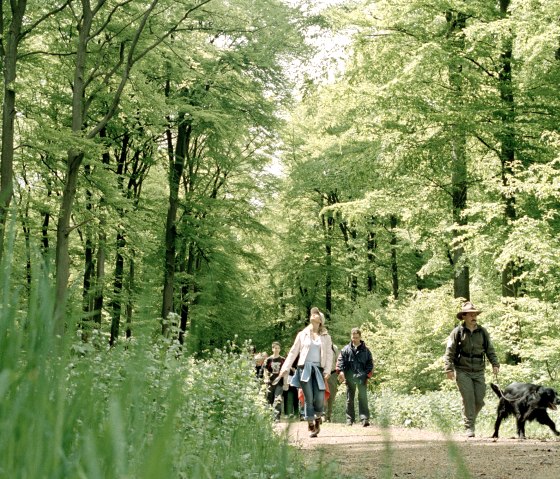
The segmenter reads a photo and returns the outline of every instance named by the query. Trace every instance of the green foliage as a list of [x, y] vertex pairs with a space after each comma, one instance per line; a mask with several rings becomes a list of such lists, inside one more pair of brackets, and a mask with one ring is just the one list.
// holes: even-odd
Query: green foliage
[[[418, 292], [413, 299], [402, 303], [389, 303], [383, 309], [372, 303], [367, 316], [362, 316], [363, 337], [374, 356], [375, 368], [374, 383], [400, 391], [424, 391], [437, 389], [442, 380], [442, 358], [447, 337], [456, 324], [453, 312], [457, 310], [458, 301], [452, 300], [448, 288], [441, 288], [437, 290]], [[364, 302], [361, 310], [367, 310], [368, 303]]]
[[47, 283], [34, 285], [34, 302], [25, 313], [17, 308], [18, 303], [8, 281], [3, 281], [4, 300], [0, 324], [0, 399], [3, 405], [0, 411], [0, 477], [83, 477], [99, 478], [212, 477], [235, 478], [250, 474], [256, 477], [305, 477], [303, 466], [283, 439], [273, 433], [271, 412], [262, 397], [250, 357], [229, 350], [216, 351], [203, 362], [183, 356], [178, 345], [165, 341], [147, 342], [148, 335], [110, 350], [86, 350], [76, 355], [68, 355], [69, 345], [52, 334], [52, 311], [44, 307], [52, 303], [52, 293]]

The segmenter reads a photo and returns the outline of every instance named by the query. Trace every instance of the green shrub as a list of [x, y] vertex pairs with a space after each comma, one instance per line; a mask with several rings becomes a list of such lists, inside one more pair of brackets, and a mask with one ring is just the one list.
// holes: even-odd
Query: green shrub
[[313, 477], [315, 473], [307, 473], [295, 450], [289, 447], [286, 439], [273, 432], [271, 411], [263, 399], [249, 357], [230, 351], [215, 351], [202, 361], [180, 354], [180, 345], [164, 340], [153, 341], [148, 334], [110, 349], [99, 349], [77, 341], [75, 345], [68, 344], [72, 337], [58, 338], [53, 334], [51, 291], [47, 285], [35, 285], [27, 310], [18, 309], [18, 298], [5, 280], [0, 330], [0, 429], [0, 478], [52, 478], [81, 477], [90, 479], [127, 478], [225, 478], [252, 477], [256, 478]]

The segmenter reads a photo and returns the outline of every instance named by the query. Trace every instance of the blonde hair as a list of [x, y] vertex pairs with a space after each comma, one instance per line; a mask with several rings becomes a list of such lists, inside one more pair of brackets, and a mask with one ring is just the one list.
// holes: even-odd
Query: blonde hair
[[327, 330], [325, 326], [325, 316], [320, 310], [318, 307], [314, 307], [310, 309], [310, 314], [318, 313], [321, 319], [321, 323], [318, 330], [319, 334], [321, 334], [327, 332]]

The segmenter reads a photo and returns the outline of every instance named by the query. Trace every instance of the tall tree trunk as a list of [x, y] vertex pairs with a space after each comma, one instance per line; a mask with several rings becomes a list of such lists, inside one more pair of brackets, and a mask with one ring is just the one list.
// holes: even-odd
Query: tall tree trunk
[[[126, 314], [126, 327], [125, 336], [128, 340], [132, 335], [132, 327], [133, 307], [133, 303], [135, 283], [135, 264], [134, 259], [130, 259], [129, 266], [129, 272], [127, 286], [127, 293]], [[134, 257], [134, 251], [132, 251], [132, 257]]]
[[21, 31], [23, 18], [26, 10], [27, 0], [10, 1], [11, 12], [11, 18], [8, 31], [4, 32], [4, 10], [8, 2], [1, 1], [0, 10], [0, 60], [3, 65], [3, 94], [0, 169], [0, 264], [3, 258], [5, 231], [8, 213], [13, 195], [13, 168], [14, 146], [14, 124], [16, 112], [15, 108], [16, 100], [16, 87], [15, 83], [17, 70], [17, 63], [18, 47], [21, 40]]
[[[122, 303], [123, 297], [122, 293], [124, 280], [124, 260], [123, 251], [126, 245], [126, 238], [121, 224], [117, 233], [116, 243], [115, 264], [113, 287], [114, 295], [112, 301], [111, 333], [109, 342], [111, 346], [115, 345], [118, 340], [122, 308]], [[129, 153], [130, 135], [126, 131], [122, 138], [120, 155], [118, 155], [116, 172], [117, 178], [117, 188], [123, 198], [125, 196], [124, 187], [124, 177], [127, 159]], [[122, 208], [118, 208], [117, 211], [121, 222], [126, 210]]]
[[[65, 329], [65, 313], [70, 265], [69, 248], [70, 220], [77, 187], [79, 172], [84, 156], [84, 152], [71, 149], [67, 155], [67, 165], [61, 205], [58, 216], [57, 229], [56, 260], [56, 276], [55, 309], [54, 313], [55, 321], [55, 333], [63, 336]], [[84, 126], [83, 122], [87, 50], [93, 18], [93, 13], [89, 5], [89, 1], [83, 1], [82, 6], [82, 14], [77, 45], [72, 94], [72, 132], [77, 135], [81, 133]]]
[[[106, 201], [102, 196], [99, 202], [99, 224], [97, 238], [98, 243], [97, 246], [95, 278], [95, 287], [93, 293], [92, 320], [99, 330], [102, 322], [102, 314], [104, 302], [105, 267], [106, 259], [107, 236], [105, 231], [106, 225], [106, 213], [105, 209]], [[110, 165], [110, 154], [106, 150], [102, 155], [102, 161], [103, 165]], [[102, 128], [99, 134], [100, 138], [107, 138], [106, 128]]]
[[100, 231], [98, 237], [98, 246], [96, 260], [96, 284], [93, 311], [93, 321], [98, 329], [101, 327], [103, 306], [104, 302], [104, 289], [105, 273], [106, 251], [106, 235], [104, 230], [105, 222], [102, 218], [100, 222]]
[[[348, 282], [350, 293], [350, 298], [354, 303], [357, 299], [358, 293], [358, 278], [355, 272], [356, 262], [356, 250], [355, 243], [351, 240], [355, 240], [357, 236], [356, 230], [349, 225], [346, 220], [337, 222], [343, 235], [345, 246], [350, 258], [348, 262], [350, 266], [350, 271], [348, 275]], [[327, 205], [333, 205], [340, 202], [336, 191], [328, 194], [327, 197]]]
[[[49, 252], [49, 227], [51, 215], [48, 209], [46, 209], [39, 211], [42, 217], [41, 232], [41, 253], [45, 262], [48, 258]], [[47, 196], [49, 199], [52, 195], [52, 188], [50, 178], [46, 178], [46, 186]]]
[[[469, 267], [465, 264], [465, 251], [461, 237], [464, 233], [461, 227], [467, 225], [467, 219], [464, 214], [467, 203], [467, 167], [466, 134], [460, 125], [452, 131], [451, 145], [452, 189], [452, 213], [454, 225], [452, 232], [451, 256], [453, 269], [454, 291], [454, 297], [469, 300], [470, 296]], [[448, 12], [446, 18], [448, 25], [448, 35], [456, 52], [463, 52], [465, 47], [464, 30], [466, 23], [466, 15], [461, 12]], [[457, 53], [453, 58], [449, 68], [449, 82], [455, 94], [455, 100], [461, 108], [463, 101], [463, 87], [462, 66]]]
[[43, 218], [41, 229], [41, 245], [42, 251], [44, 258], [48, 254], [49, 248], [49, 242], [48, 229], [50, 221], [50, 214], [48, 211], [42, 212]]
[[181, 304], [179, 341], [183, 345], [189, 321], [190, 306], [192, 299], [192, 294], [194, 291], [194, 255], [195, 255], [193, 242], [189, 242], [188, 247], [185, 270], [184, 270], [186, 278], [183, 283], [181, 290]]
[[396, 216], [392, 215], [390, 217], [390, 234], [391, 238], [390, 242], [391, 250], [391, 270], [392, 290], [393, 298], [396, 300], [399, 296], [399, 289], [398, 266], [397, 243], [398, 243], [397, 236], [395, 230], [398, 224]]
[[[504, 192], [502, 196], [505, 206], [505, 219], [506, 227], [516, 220], [516, 199], [514, 193], [510, 191], [511, 180], [514, 176], [513, 167], [515, 159], [515, 102], [512, 81], [512, 38], [507, 38], [504, 44], [502, 53], [500, 57], [501, 67], [499, 74], [499, 83], [500, 97], [502, 104], [502, 113], [501, 117], [502, 125], [500, 157], [501, 163], [501, 178]], [[517, 265], [511, 260], [501, 272], [501, 279], [502, 297], [517, 297], [519, 285], [516, 278], [519, 273]], [[500, 0], [500, 11], [504, 19], [508, 14], [509, 0]]]
[[[502, 198], [505, 204], [504, 221], [507, 229], [517, 218], [515, 193], [512, 191], [511, 184], [515, 174], [513, 168], [515, 157], [516, 132], [515, 125], [516, 120], [514, 90], [512, 80], [512, 52], [513, 38], [509, 37], [505, 39], [500, 57], [501, 67], [499, 74], [499, 86], [501, 105], [501, 143], [500, 147], [501, 175], [503, 189]], [[501, 273], [501, 289], [503, 298], [517, 298], [519, 290], [519, 282], [517, 278], [520, 273], [518, 265], [513, 261], [508, 261]], [[510, 364], [518, 364], [521, 359], [515, 351], [521, 340], [521, 327], [518, 321], [511, 325], [512, 335], [510, 349], [506, 353], [506, 362]], [[510, 0], [500, 0], [500, 12], [503, 18], [507, 18]], [[513, 309], [516, 309], [516, 305], [512, 304]]]
[[[375, 293], [377, 290], [377, 280], [375, 262], [376, 258], [377, 244], [376, 232], [370, 230], [368, 233], [367, 242], [367, 289], [368, 293]], [[375, 218], [372, 217], [371, 221], [372, 229], [375, 224]]]
[[55, 316], [55, 333], [59, 335], [63, 335], [65, 331], [65, 307], [70, 267], [69, 246], [70, 222], [72, 207], [76, 193], [79, 168], [83, 159], [83, 153], [74, 151], [68, 153], [68, 165], [66, 175], [66, 183], [63, 190], [63, 195], [58, 217], [57, 229], [56, 260], [56, 282], [55, 305], [54, 318]]
[[25, 213], [23, 219], [23, 229], [25, 241], [26, 265], [26, 280], [28, 292], [31, 290], [32, 276], [31, 249], [31, 232], [29, 214], [30, 194], [26, 202]]
[[332, 213], [329, 212], [328, 216], [321, 215], [323, 234], [325, 245], [325, 265], [326, 269], [325, 274], [325, 312], [327, 319], [331, 319], [333, 306], [332, 303], [332, 260], [333, 262], [332, 253], [332, 237], [334, 226], [334, 218], [332, 217]]
[[174, 295], [176, 259], [176, 246], [177, 230], [176, 219], [179, 203], [179, 187], [185, 164], [191, 128], [189, 121], [186, 120], [185, 113], [179, 115], [178, 130], [174, 156], [170, 160], [169, 185], [169, 200], [165, 231], [165, 252], [164, 275], [163, 301], [162, 308], [162, 334], [167, 335], [167, 320], [169, 313], [174, 312], [173, 299]]
[[356, 239], [357, 234], [355, 229], [350, 227], [346, 221], [340, 221], [339, 226], [343, 235], [347, 252], [350, 257], [349, 264], [351, 269], [348, 275], [348, 283], [350, 291], [350, 298], [354, 303], [357, 299], [358, 293], [358, 277], [354, 271], [356, 264], [356, 248], [352, 240]]
[[[82, 341], [87, 342], [89, 338], [94, 302], [95, 279], [94, 275], [95, 269], [94, 255], [95, 257], [92, 227], [86, 224], [85, 231], [85, 249], [83, 287], [83, 302], [82, 333]], [[86, 210], [91, 216], [93, 212], [92, 193], [89, 187], [86, 191]], [[87, 164], [84, 170], [86, 175], [91, 176], [91, 167]]]
[[116, 250], [115, 267], [113, 287], [112, 314], [110, 338], [109, 342], [111, 346], [114, 346], [118, 340], [120, 325], [120, 321], [122, 309], [122, 293], [123, 285], [124, 263], [124, 258], [122, 252], [126, 244], [126, 240], [123, 233], [119, 231], [117, 235]]

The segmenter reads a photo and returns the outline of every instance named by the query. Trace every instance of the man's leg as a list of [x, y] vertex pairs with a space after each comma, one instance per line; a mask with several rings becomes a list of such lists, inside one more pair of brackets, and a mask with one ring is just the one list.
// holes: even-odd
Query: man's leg
[[280, 418], [282, 410], [283, 404], [283, 387], [281, 383], [281, 382], [274, 386], [274, 401], [273, 405], [275, 409], [275, 419], [278, 421]]
[[473, 381], [467, 373], [461, 372], [456, 372], [456, 380], [458, 388], [462, 397], [463, 406], [462, 409], [464, 425], [468, 436], [474, 436], [474, 432], [476, 413], [475, 390]]
[[338, 378], [336, 374], [332, 374], [329, 378], [328, 382], [330, 395], [327, 402], [326, 415], [326, 420], [331, 422], [332, 418], [332, 409], [335, 401], [336, 395], [338, 388]]
[[[486, 386], [484, 372], [476, 375], [475, 374], [472, 378], [474, 390], [475, 402], [475, 411], [474, 420], [475, 422], [478, 415], [485, 403], [484, 399], [486, 391]], [[472, 426], [474, 427], [474, 421]]]
[[357, 383], [358, 393], [358, 398], [359, 414], [361, 422], [365, 426], [369, 426], [369, 416], [370, 416], [368, 404], [367, 391], [367, 385], [361, 382]]
[[290, 393], [289, 389], [287, 390], [283, 390], [283, 412], [286, 418], [287, 417], [288, 417], [290, 413], [289, 406], [290, 408]]
[[346, 416], [347, 424], [353, 424], [355, 421], [355, 410], [354, 403], [356, 386], [354, 382], [346, 380], [347, 391], [346, 410]]
[[295, 418], [299, 417], [300, 413], [299, 401], [298, 394], [298, 388], [295, 387], [291, 385], [289, 391], [291, 395], [293, 414]]

